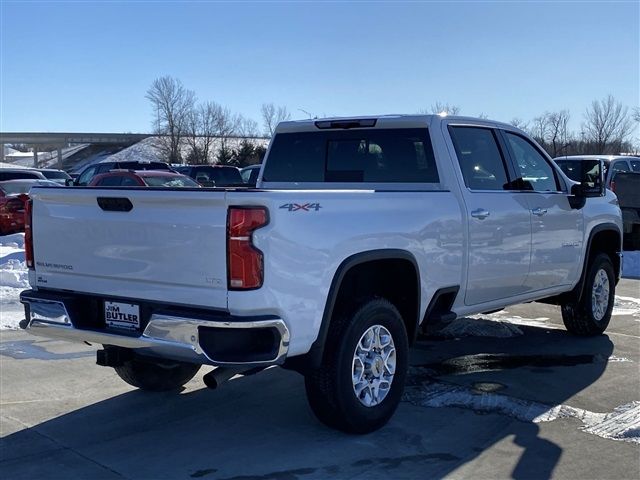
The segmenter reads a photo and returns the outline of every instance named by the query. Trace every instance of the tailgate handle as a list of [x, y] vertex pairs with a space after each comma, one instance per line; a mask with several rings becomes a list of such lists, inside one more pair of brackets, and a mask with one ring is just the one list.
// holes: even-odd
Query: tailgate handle
[[113, 211], [128, 212], [133, 209], [133, 205], [128, 198], [116, 197], [98, 197], [97, 202], [101, 209], [105, 211]]

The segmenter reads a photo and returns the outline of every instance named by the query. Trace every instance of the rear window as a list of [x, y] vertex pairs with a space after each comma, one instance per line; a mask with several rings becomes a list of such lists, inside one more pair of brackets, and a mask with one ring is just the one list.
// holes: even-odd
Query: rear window
[[39, 173], [35, 172], [27, 172], [29, 171], [21, 172], [0, 172], [0, 181], [8, 180], [21, 179], [40, 179], [42, 178]]
[[131, 170], [169, 170], [170, 168], [167, 163], [159, 162], [120, 162], [112, 168]]
[[194, 167], [190, 174], [191, 177], [204, 186], [220, 186], [242, 184], [243, 182], [239, 170], [234, 167], [205, 167]]
[[41, 171], [46, 178], [51, 179], [66, 179], [71, 178], [66, 172], [62, 171]]
[[381, 129], [288, 133], [276, 134], [263, 175], [263, 182], [326, 182], [359, 183], [363, 182], [378, 183], [438, 183], [439, 179], [435, 163], [433, 151], [427, 129]]
[[158, 177], [150, 176], [144, 176], [143, 179], [147, 186], [158, 187], [199, 187], [199, 184], [194, 181], [190, 178], [185, 176], [156, 176]]
[[565, 160], [556, 160], [555, 162], [568, 177], [572, 180], [580, 182], [580, 178], [581, 172], [580, 163], [579, 161]]

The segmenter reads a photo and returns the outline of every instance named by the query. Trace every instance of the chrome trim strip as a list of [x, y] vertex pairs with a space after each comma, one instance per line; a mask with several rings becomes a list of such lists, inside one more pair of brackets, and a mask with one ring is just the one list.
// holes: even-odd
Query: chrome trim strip
[[[197, 363], [215, 365], [274, 365], [283, 363], [288, 351], [290, 336], [289, 331], [284, 321], [279, 318], [241, 322], [235, 321], [204, 320], [170, 315], [153, 314], [147, 326], [141, 336], [135, 337], [100, 331], [78, 329], [73, 326], [65, 306], [63, 302], [27, 298], [23, 298], [23, 303], [28, 304], [31, 312], [29, 322], [25, 330], [34, 335], [71, 341], [95, 343], [145, 350], [139, 353], [167, 357]], [[280, 341], [277, 353], [273, 359], [256, 362], [222, 362], [208, 356], [200, 346], [198, 330], [200, 326], [219, 328], [232, 328], [236, 329], [253, 328], [274, 328], [280, 333]]]

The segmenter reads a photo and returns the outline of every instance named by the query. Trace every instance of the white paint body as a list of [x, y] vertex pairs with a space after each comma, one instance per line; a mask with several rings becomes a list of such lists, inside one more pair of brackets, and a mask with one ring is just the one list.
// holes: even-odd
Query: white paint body
[[[317, 338], [332, 281], [340, 264], [354, 254], [381, 249], [399, 249], [411, 253], [418, 264], [421, 290], [420, 319], [437, 289], [457, 285], [461, 288], [452, 310], [459, 315], [480, 313], [569, 291], [580, 279], [589, 232], [600, 223], [612, 223], [622, 229], [616, 197], [608, 189], [605, 197], [588, 199], [583, 209], [570, 209], [568, 198], [571, 181], [555, 166], [564, 191], [549, 193], [510, 191], [471, 191], [465, 185], [447, 129], [449, 124], [480, 125], [523, 133], [511, 126], [483, 120], [429, 116], [380, 117], [375, 128], [429, 128], [440, 178], [439, 185], [401, 184], [268, 184], [259, 177], [257, 190], [204, 190], [200, 191], [80, 188], [36, 189], [32, 190], [35, 268], [29, 275], [33, 289], [44, 288], [225, 310], [234, 315], [276, 315], [284, 320], [290, 332], [289, 357], [306, 353]], [[228, 206], [265, 206], [269, 212], [269, 224], [253, 233], [253, 242], [264, 254], [264, 285], [251, 291], [227, 291], [226, 224]], [[104, 212], [97, 206], [96, 196], [126, 196], [134, 206], [130, 212]], [[313, 121], [281, 123], [276, 132], [314, 131]], [[319, 203], [319, 211], [291, 211], [278, 207], [287, 204]], [[492, 214], [483, 221], [470, 216], [470, 212], [482, 207]], [[549, 212], [541, 218], [531, 214], [535, 208], [545, 208]]]

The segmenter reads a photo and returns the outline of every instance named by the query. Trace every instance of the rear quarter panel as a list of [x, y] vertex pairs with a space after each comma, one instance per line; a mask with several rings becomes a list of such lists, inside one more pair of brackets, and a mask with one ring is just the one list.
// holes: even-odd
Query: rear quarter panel
[[[435, 290], [443, 286], [461, 284], [462, 260], [462, 224], [461, 213], [454, 195], [449, 191], [418, 192], [319, 190], [283, 191], [229, 192], [227, 199], [229, 205], [265, 205], [269, 209], [270, 221], [267, 226], [254, 232], [254, 243], [265, 255], [265, 278], [263, 288], [252, 291], [229, 291], [228, 304], [231, 313], [240, 315], [259, 314], [275, 314], [284, 319], [291, 331], [290, 356], [306, 353], [317, 336], [332, 280], [340, 264], [353, 254], [382, 249], [399, 249], [409, 251], [417, 261], [421, 283], [421, 318]], [[315, 205], [319, 207], [289, 208], [288, 204]]]

